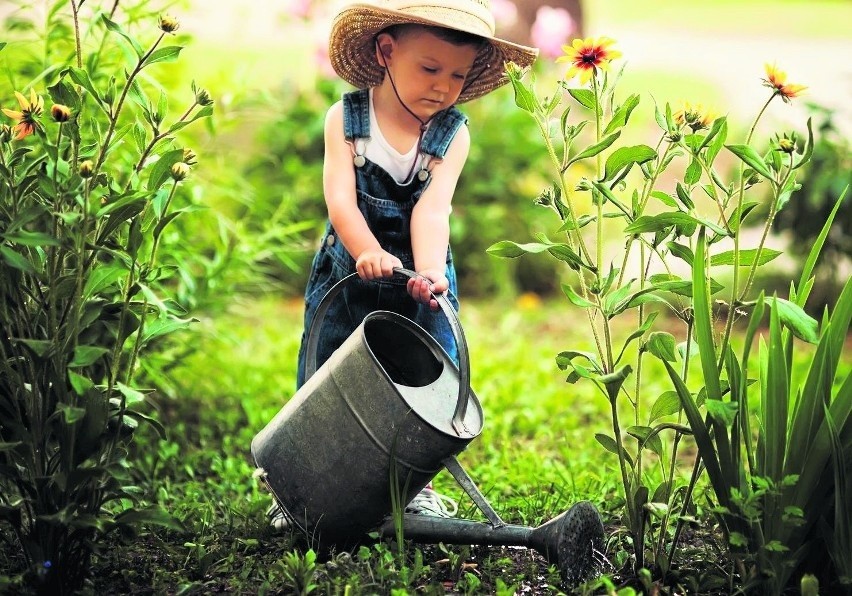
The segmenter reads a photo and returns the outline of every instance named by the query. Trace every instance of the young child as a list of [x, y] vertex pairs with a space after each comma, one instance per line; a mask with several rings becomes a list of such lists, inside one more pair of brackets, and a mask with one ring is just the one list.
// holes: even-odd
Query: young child
[[[320, 330], [316, 367], [321, 366], [371, 311], [382, 309], [400, 313], [426, 329], [456, 361], [457, 351], [451, 329], [432, 294], [446, 293], [452, 305], [458, 310], [456, 276], [449, 244], [449, 218], [454, 190], [468, 154], [470, 139], [465, 118], [455, 105], [484, 95], [508, 81], [503, 66], [510, 61], [522, 67], [532, 65], [538, 50], [497, 39], [488, 0], [380, 0], [374, 4], [349, 4], [336, 15], [330, 36], [329, 55], [336, 73], [359, 90], [347, 94], [328, 110], [325, 121], [325, 150], [323, 184], [329, 219], [307, 283], [304, 329], [298, 364], [298, 387], [305, 383], [306, 335], [322, 297], [338, 281], [357, 270], [360, 279], [350, 282], [329, 307]], [[409, 510], [447, 515], [442, 497], [427, 487], [409, 506]], [[288, 525], [284, 513], [274, 504], [269, 513], [276, 528]], [[410, 280], [392, 276], [395, 266], [417, 271], [419, 278]]]

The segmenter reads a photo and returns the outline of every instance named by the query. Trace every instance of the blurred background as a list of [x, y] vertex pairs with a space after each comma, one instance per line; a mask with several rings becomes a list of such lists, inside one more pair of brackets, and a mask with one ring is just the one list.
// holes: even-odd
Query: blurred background
[[[542, 56], [535, 70], [539, 90], [546, 92], [564, 72], [553, 63], [562, 46], [577, 36], [613, 37], [626, 65], [616, 98], [638, 92], [642, 99], [629, 128], [640, 142], [652, 143], [661, 134], [653, 118], [655, 105], [694, 103], [713, 113], [728, 116], [731, 139], [743, 139], [770, 91], [761, 85], [766, 62], [788, 72], [788, 82], [809, 86], [805, 96], [791, 103], [773, 102], [755, 134], [757, 146], [784, 132], [806, 136], [805, 120], [812, 117], [819, 153], [810, 167], [799, 198], [779, 215], [778, 230], [769, 245], [790, 253], [775, 263], [780, 278], [796, 267], [797, 247], [806, 246], [850, 176], [847, 136], [852, 126], [852, 37], [847, 24], [852, 21], [852, 2], [844, 0], [696, 0], [685, 4], [661, 0], [554, 1], [492, 0], [499, 35], [542, 48]], [[262, 289], [298, 296], [325, 216], [320, 184], [323, 111], [349, 87], [336, 79], [328, 64], [326, 45], [330, 20], [341, 1], [270, 0], [261, 4], [245, 0], [212, 5], [200, 1], [177, 3], [168, 8], [182, 23], [178, 34], [191, 38], [178, 63], [169, 66], [176, 81], [191, 78], [208, 89], [217, 102], [213, 127], [195, 140], [201, 157], [198, 194], [227, 218], [194, 234], [222, 236], [226, 224], [235, 255], [247, 259], [245, 267], [263, 270], [262, 280], [241, 280]], [[497, 240], [529, 241], [533, 231], [553, 232], [558, 226], [552, 213], [535, 206], [533, 201], [552, 178], [533, 120], [514, 106], [511, 89], [505, 88], [462, 108], [470, 116], [473, 147], [454, 202], [453, 240], [464, 295], [546, 293], [558, 288], [561, 272], [545, 259], [517, 262], [491, 258], [483, 251]], [[840, 278], [849, 274], [848, 264], [837, 265], [849, 252], [850, 208], [838, 216], [838, 233], [830, 242], [823, 259]]]

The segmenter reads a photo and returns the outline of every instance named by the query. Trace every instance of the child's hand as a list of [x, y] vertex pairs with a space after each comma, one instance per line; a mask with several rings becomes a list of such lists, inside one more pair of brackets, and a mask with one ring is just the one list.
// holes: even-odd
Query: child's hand
[[391, 277], [393, 274], [393, 269], [397, 267], [401, 268], [402, 264], [399, 258], [378, 247], [377, 249], [368, 249], [362, 252], [356, 261], [356, 269], [361, 279], [368, 280]]
[[409, 294], [418, 302], [424, 304], [428, 304], [433, 311], [437, 311], [439, 308], [438, 302], [432, 297], [432, 294], [438, 295], [448, 290], [449, 286], [449, 282], [445, 275], [445, 271], [440, 269], [427, 269], [418, 272], [418, 277], [409, 279], [407, 283], [407, 289]]

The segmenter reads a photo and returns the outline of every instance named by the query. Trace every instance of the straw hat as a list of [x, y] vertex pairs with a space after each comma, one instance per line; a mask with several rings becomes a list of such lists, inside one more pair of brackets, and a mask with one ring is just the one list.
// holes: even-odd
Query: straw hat
[[475, 78], [459, 97], [457, 104], [482, 96], [509, 81], [504, 71], [504, 64], [511, 61], [522, 67], [532, 65], [538, 53], [537, 49], [515, 44], [495, 37], [495, 22], [490, 9], [490, 0], [376, 0], [372, 3], [356, 3], [345, 6], [334, 19], [329, 42], [329, 54], [333, 68], [342, 79], [359, 88], [373, 87], [383, 82], [384, 72], [375, 59], [375, 36], [389, 26], [400, 24], [419, 24], [442, 27], [467, 32], [482, 37], [487, 41], [474, 63], [471, 73]]

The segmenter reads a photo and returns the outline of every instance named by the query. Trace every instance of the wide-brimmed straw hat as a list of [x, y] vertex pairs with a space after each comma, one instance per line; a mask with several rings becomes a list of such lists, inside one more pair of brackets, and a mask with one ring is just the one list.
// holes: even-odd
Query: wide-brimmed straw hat
[[480, 36], [487, 42], [480, 51], [470, 72], [471, 82], [462, 92], [457, 103], [461, 103], [484, 95], [509, 81], [505, 73], [505, 63], [513, 62], [522, 67], [532, 65], [539, 50], [500, 39], [495, 37], [495, 21], [490, 9], [490, 0], [376, 0], [371, 3], [359, 2], [344, 6], [334, 19], [329, 41], [329, 55], [333, 68], [342, 79], [359, 88], [373, 87], [383, 82], [384, 70], [377, 62], [375, 55], [375, 39], [378, 33], [389, 26], [403, 24], [418, 24], [448, 28]]

